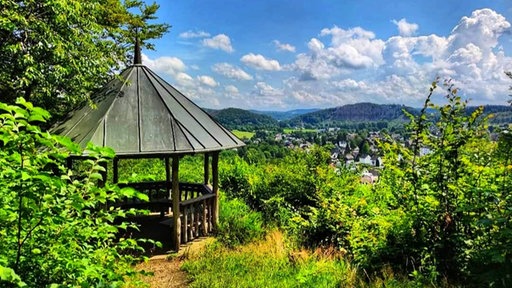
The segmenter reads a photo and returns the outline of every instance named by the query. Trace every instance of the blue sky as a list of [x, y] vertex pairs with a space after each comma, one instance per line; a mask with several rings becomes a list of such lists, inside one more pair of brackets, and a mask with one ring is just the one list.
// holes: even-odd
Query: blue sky
[[210, 108], [236, 107], [246, 109], [273, 110], [287, 110], [301, 108], [325, 108], [360, 102], [391, 103], [420, 106], [428, 92], [429, 85], [436, 77], [453, 80], [459, 88], [463, 97], [471, 100], [471, 105], [488, 104], [506, 104], [512, 79], [506, 78], [504, 71], [512, 71], [512, 0], [443, 0], [418, 1], [402, 0], [375, 1], [365, 0], [328, 1], [284, 0], [237, 1], [233, 0], [159, 0], [158, 21], [172, 25], [170, 32], [160, 39], [153, 41], [156, 51], [143, 50], [143, 63], [156, 72], [200, 106]]

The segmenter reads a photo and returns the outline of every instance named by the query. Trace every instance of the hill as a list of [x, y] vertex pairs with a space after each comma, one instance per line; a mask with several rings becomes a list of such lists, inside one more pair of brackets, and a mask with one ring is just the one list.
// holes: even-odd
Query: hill
[[288, 121], [288, 124], [292, 126], [302, 125], [306, 124], [307, 125], [316, 126], [324, 124], [331, 124], [343, 122], [361, 122], [365, 123], [372, 122], [402, 120], [406, 120], [405, 114], [403, 112], [403, 109], [411, 113], [417, 113], [418, 110], [414, 108], [402, 105], [392, 104], [356, 103], [358, 104], [352, 104], [320, 110], [315, 112], [304, 114], [293, 118]]
[[258, 114], [250, 111], [236, 108], [227, 108], [221, 110], [205, 109], [211, 116], [225, 127], [231, 130], [236, 129], [247, 131], [251, 131], [255, 129], [269, 129], [278, 127], [278, 121], [271, 117], [267, 115]]
[[321, 109], [312, 108], [310, 109], [298, 109], [286, 111], [269, 111], [249, 110], [254, 113], [255, 113], [269, 116], [279, 121], [291, 119], [297, 116], [301, 115], [318, 111]]

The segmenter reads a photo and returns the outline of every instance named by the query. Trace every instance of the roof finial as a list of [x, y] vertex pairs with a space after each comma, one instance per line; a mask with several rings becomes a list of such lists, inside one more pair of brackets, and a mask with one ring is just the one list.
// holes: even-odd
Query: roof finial
[[134, 55], [134, 65], [141, 64], [142, 64], [141, 57], [141, 49], [139, 40], [138, 31], [137, 32], [135, 38], [135, 48]]

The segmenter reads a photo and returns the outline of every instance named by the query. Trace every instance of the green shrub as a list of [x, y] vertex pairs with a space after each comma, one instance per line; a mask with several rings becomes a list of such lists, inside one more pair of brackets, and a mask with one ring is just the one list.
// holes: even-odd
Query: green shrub
[[250, 241], [261, 238], [264, 233], [263, 225], [263, 221], [260, 213], [251, 210], [247, 204], [243, 200], [237, 199], [228, 199], [221, 197], [219, 221], [217, 232], [217, 237], [219, 241], [227, 246], [232, 247], [242, 244], [248, 243]]
[[102, 188], [97, 185], [105, 171], [103, 166], [114, 154], [111, 149], [88, 146], [91, 157], [83, 161], [80, 174], [67, 169], [65, 159], [70, 153], [81, 154], [80, 149], [68, 138], [55, 136], [43, 131], [34, 123], [43, 122], [49, 117], [49, 113], [21, 99], [17, 100], [18, 105], [6, 105], [0, 102], [0, 164], [2, 168], [0, 172], [0, 286], [7, 286], [5, 282], [16, 283], [19, 287], [23, 282], [30, 287], [44, 287], [56, 284], [66, 287], [96, 287], [108, 285], [112, 287], [120, 286], [128, 275], [133, 274], [133, 269], [129, 266], [137, 259], [124, 252], [142, 250], [135, 239], [118, 239], [119, 232], [133, 225], [117, 220], [126, 216], [126, 212], [118, 209], [105, 209], [107, 202], [115, 201], [121, 197], [142, 196], [132, 189], [123, 189], [113, 186]]

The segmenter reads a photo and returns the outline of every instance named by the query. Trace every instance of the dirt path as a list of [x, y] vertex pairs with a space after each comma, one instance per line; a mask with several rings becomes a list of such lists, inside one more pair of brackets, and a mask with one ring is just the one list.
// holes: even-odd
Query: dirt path
[[181, 288], [188, 287], [189, 280], [186, 273], [180, 269], [181, 266], [185, 258], [192, 255], [196, 255], [202, 251], [207, 244], [212, 242], [214, 238], [201, 238], [181, 247], [180, 251], [177, 255], [173, 255], [172, 259], [168, 259], [168, 255], [159, 255], [151, 257], [148, 262], [139, 264], [136, 268], [154, 273], [154, 276], [146, 276], [142, 277], [143, 281], [150, 284], [150, 287], [155, 288]]

